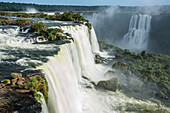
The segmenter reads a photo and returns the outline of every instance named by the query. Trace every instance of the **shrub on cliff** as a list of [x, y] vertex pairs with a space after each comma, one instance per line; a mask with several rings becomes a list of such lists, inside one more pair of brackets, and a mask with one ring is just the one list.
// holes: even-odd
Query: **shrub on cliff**
[[16, 25], [22, 26], [26, 25], [30, 25], [31, 24], [31, 20], [25, 19], [17, 19], [16, 21]]
[[74, 21], [78, 23], [87, 22], [89, 21], [87, 20], [82, 16], [79, 14], [77, 14], [72, 11], [67, 11], [69, 12], [65, 12], [62, 14], [58, 13], [57, 12], [55, 16], [53, 15], [46, 16], [48, 17], [45, 19], [49, 20], [53, 20], [66, 21]]
[[92, 25], [89, 23], [84, 24], [90, 29], [92, 29]]
[[41, 36], [42, 39], [46, 39], [50, 41], [58, 40], [62, 40], [67, 39], [67, 36], [63, 36], [62, 32], [63, 34], [63, 30], [56, 28], [49, 28], [47, 29], [43, 29], [38, 32], [38, 35]]
[[1, 19], [5, 20], [9, 20], [9, 17], [0, 17], [0, 20], [3, 20]]
[[0, 18], [0, 25], [15, 25], [15, 21], [13, 20], [6, 20], [2, 19], [2, 21]]
[[0, 24], [3, 25], [7, 25], [8, 24], [7, 20], [1, 20]]
[[13, 79], [17, 78], [21, 78], [22, 76], [22, 74], [20, 73], [11, 73], [11, 76]]
[[45, 24], [42, 22], [37, 22], [33, 23], [30, 27], [32, 32], [37, 32], [46, 28]]
[[2, 80], [1, 83], [3, 83], [5, 85], [9, 85], [11, 83], [9, 79], [4, 79], [6, 80]]
[[8, 20], [7, 23], [8, 21], [8, 25], [15, 25], [15, 21], [13, 20]]
[[30, 76], [29, 79], [28, 79], [24, 82], [22, 83], [24, 84], [19, 84], [19, 86], [17, 86], [21, 89], [24, 89], [29, 90], [34, 92], [34, 96], [39, 102], [41, 97], [40, 94], [39, 95], [37, 91], [41, 91], [39, 92], [43, 93], [44, 97], [47, 103], [48, 101], [48, 84], [45, 78], [40, 75], [36, 75], [34, 76]]

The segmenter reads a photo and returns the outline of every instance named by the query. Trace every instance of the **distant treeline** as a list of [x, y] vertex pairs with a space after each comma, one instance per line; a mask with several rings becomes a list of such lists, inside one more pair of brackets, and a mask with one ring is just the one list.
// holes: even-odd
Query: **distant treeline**
[[28, 8], [34, 8], [39, 11], [72, 11], [70, 10], [75, 11], [98, 11], [106, 8], [109, 6], [79, 6], [63, 5], [42, 5], [34, 4], [28, 3], [30, 4], [24, 3], [18, 3], [12, 2], [14, 3], [4, 2], [0, 2], [0, 11], [24, 11]]

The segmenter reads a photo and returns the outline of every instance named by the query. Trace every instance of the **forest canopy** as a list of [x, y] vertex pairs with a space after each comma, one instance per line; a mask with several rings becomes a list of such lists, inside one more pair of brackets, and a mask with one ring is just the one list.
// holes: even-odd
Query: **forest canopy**
[[4, 2], [0, 2], [0, 11], [26, 11], [28, 7], [29, 8], [34, 8], [39, 11], [72, 11], [70, 10], [75, 11], [95, 11], [102, 10], [102, 8], [105, 8], [109, 6], [102, 6], [104, 7], [98, 6], [79, 6], [63, 5], [42, 5], [34, 4], [28, 3], [30, 4], [24, 3], [18, 3], [12, 2], [14, 3]]

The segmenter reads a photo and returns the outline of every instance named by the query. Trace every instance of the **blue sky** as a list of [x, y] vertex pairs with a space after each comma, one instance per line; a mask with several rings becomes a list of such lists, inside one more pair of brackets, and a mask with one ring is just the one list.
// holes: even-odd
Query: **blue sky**
[[29, 3], [44, 4], [62, 5], [114, 5], [129, 6], [133, 6], [154, 5], [167, 5], [169, 4], [170, 6], [170, 0], [0, 0], [2, 2], [14, 2]]

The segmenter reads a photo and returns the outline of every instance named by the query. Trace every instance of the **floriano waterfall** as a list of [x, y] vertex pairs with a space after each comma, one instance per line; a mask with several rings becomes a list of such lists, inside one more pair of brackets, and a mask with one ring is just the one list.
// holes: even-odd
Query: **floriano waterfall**
[[125, 45], [125, 48], [131, 49], [136, 48], [134, 49], [142, 50], [147, 49], [149, 34], [151, 27], [151, 22], [152, 16], [150, 15], [146, 15], [141, 14], [137, 15], [134, 15], [132, 16], [130, 21], [128, 33], [126, 33], [122, 41], [124, 43], [121, 45]]

